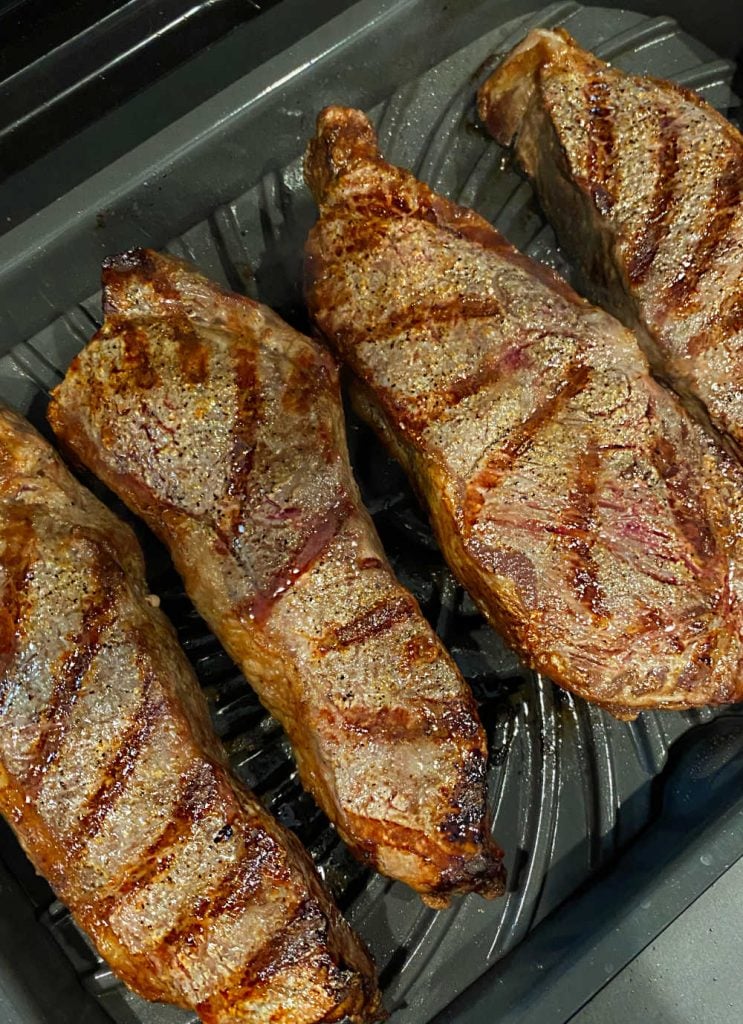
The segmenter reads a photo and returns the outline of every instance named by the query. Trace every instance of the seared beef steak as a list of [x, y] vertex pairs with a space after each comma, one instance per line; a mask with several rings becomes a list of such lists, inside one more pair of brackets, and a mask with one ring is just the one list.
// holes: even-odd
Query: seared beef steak
[[303, 780], [353, 850], [378, 869], [415, 887], [433, 905], [445, 905], [451, 892], [474, 891], [493, 897], [504, 888], [501, 852], [490, 839], [486, 787], [486, 740], [472, 695], [411, 596], [395, 579], [350, 472], [335, 364], [321, 347], [294, 331], [266, 307], [221, 290], [181, 262], [141, 250], [108, 261], [104, 275], [105, 326], [75, 361], [54, 397], [49, 418], [58, 434], [166, 542], [195, 604], [289, 734]]
[[501, 144], [515, 143], [518, 159], [529, 174], [565, 248], [578, 258], [600, 301], [636, 330], [657, 373], [669, 381], [704, 421], [708, 416], [737, 455], [743, 455], [743, 136], [695, 93], [669, 82], [625, 74], [581, 49], [565, 31], [533, 30], [480, 89], [480, 115]]
[[335, 1020], [347, 1015], [359, 1022], [379, 1017], [379, 998], [369, 957], [336, 910], [299, 843], [279, 825], [228, 771], [194, 675], [164, 615], [149, 602], [141, 552], [132, 531], [75, 481], [45, 441], [18, 415], [0, 408], [0, 585], [2, 589], [0, 701], [0, 807], [38, 870], [45, 875], [117, 974], [142, 996], [196, 1010], [207, 1024], [271, 1021], [293, 1024]]
[[430, 513], [437, 538], [451, 566], [485, 613], [529, 662], [566, 687], [626, 718], [645, 708], [678, 708], [731, 701], [743, 695], [743, 660], [740, 562], [743, 555], [741, 470], [719, 450], [670, 393], [652, 379], [634, 336], [609, 315], [587, 304], [550, 271], [519, 254], [483, 218], [440, 197], [408, 173], [382, 160], [372, 126], [361, 112], [332, 106], [323, 112], [306, 156], [305, 173], [321, 212], [307, 244], [307, 299], [316, 323], [354, 373], [357, 406], [406, 467]]

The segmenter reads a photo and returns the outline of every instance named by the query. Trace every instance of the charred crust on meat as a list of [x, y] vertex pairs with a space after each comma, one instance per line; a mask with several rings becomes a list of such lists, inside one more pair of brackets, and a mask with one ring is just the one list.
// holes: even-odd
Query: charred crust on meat
[[693, 302], [699, 281], [709, 269], [713, 259], [728, 241], [728, 232], [738, 212], [743, 184], [743, 145], [732, 152], [725, 167], [716, 178], [711, 199], [706, 211], [707, 220], [702, 234], [693, 250], [676, 277], [671, 283], [667, 299], [669, 310], [676, 312], [686, 310]]
[[83, 608], [81, 628], [64, 641], [65, 652], [56, 670], [51, 694], [43, 716], [44, 728], [30, 756], [33, 760], [24, 782], [31, 793], [36, 796], [45, 774], [56, 761], [70, 721], [70, 717], [80, 689], [98, 654], [107, 632], [116, 620], [117, 602], [125, 576], [117, 561], [100, 550], [101, 560], [93, 566], [94, 589]]
[[645, 278], [656, 257], [660, 245], [668, 230], [669, 220], [678, 198], [674, 190], [676, 176], [679, 169], [679, 131], [674, 118], [666, 113], [660, 115], [659, 125], [660, 148], [657, 162], [658, 168], [654, 190], [648, 214], [639, 233], [633, 240], [627, 263], [627, 273], [632, 285], [640, 285]]
[[412, 598], [406, 595], [401, 595], [393, 599], [385, 598], [371, 605], [353, 619], [334, 627], [331, 632], [317, 643], [318, 654], [325, 654], [332, 650], [341, 650], [361, 644], [374, 637], [391, 629], [397, 624], [409, 619], [417, 613], [417, 608]]
[[134, 720], [122, 737], [117, 751], [107, 766], [105, 778], [96, 791], [88, 800], [85, 813], [78, 826], [77, 834], [69, 841], [73, 849], [79, 850], [92, 840], [101, 830], [109, 813], [123, 792], [139, 761], [140, 757], [158, 722], [165, 714], [166, 709], [161, 695], [158, 691], [154, 676], [149, 674], [143, 680], [141, 700], [133, 716]]

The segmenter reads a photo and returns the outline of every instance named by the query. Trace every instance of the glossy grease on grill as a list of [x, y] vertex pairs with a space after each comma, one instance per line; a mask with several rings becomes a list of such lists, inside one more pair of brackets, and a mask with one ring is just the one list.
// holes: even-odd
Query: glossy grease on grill
[[534, 668], [618, 716], [630, 718], [646, 708], [674, 709], [733, 701], [743, 696], [743, 655], [740, 569], [743, 519], [740, 470], [650, 375], [634, 336], [609, 315], [587, 304], [551, 271], [521, 255], [481, 217], [438, 196], [410, 174], [382, 160], [372, 126], [362, 112], [331, 106], [322, 112], [306, 155], [305, 174], [321, 210], [307, 244], [307, 300], [316, 324], [353, 372], [356, 406], [407, 469], [429, 511], [437, 538], [453, 570], [491, 621]]
[[566, 31], [534, 30], [509, 54], [480, 90], [480, 116], [502, 144], [515, 143], [517, 158], [531, 178], [565, 249], [577, 257], [600, 302], [635, 330], [657, 372], [670, 383], [705, 422], [708, 416], [733, 451], [743, 455], [743, 137], [728, 121], [692, 91], [659, 79], [628, 75], [581, 49]]
[[503, 892], [502, 853], [490, 838], [486, 777], [487, 746], [472, 694], [410, 594], [395, 580], [350, 470], [335, 363], [321, 347], [290, 328], [268, 308], [218, 288], [186, 265], [151, 251], [138, 251], [107, 261], [104, 273], [105, 325], [75, 361], [53, 398], [49, 419], [64, 442], [154, 529], [168, 547], [196, 606], [289, 735], [302, 779], [355, 854], [382, 872], [411, 884], [432, 906], [445, 906], [451, 893], [475, 891], [491, 897]]
[[230, 773], [210, 724], [204, 696], [167, 620], [149, 600], [141, 551], [131, 530], [74, 480], [51, 448], [19, 415], [0, 408], [0, 585], [2, 589], [0, 682], [0, 807], [34, 864], [73, 913], [114, 971], [142, 996], [196, 1010], [206, 1024], [271, 1020], [295, 1024], [350, 1018], [361, 1023], [381, 1014], [373, 964], [325, 892], [305, 851]]

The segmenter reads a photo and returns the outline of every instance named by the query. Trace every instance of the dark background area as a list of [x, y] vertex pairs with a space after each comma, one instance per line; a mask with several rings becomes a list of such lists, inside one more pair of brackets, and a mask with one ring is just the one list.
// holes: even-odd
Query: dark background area
[[[339, 0], [125, 0], [0, 0], [0, 175], [11, 185], [9, 201], [0, 210], [0, 234], [258, 65], [351, 5]], [[731, 20], [740, 16], [736, 0], [674, 0], [630, 0], [622, 5], [651, 15], [673, 15], [685, 29], [725, 57], [741, 60], [740, 32], [731, 29]], [[452, 7], [467, 8], [467, 0], [452, 0]]]

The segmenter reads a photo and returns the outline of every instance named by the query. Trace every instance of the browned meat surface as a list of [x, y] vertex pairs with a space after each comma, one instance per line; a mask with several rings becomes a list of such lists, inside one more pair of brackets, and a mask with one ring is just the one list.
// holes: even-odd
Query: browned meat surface
[[504, 61], [480, 91], [480, 114], [496, 138], [505, 145], [514, 141], [518, 158], [531, 178], [565, 248], [577, 257], [600, 302], [634, 328], [658, 374], [669, 381], [705, 423], [710, 418], [732, 450], [743, 453], [743, 136], [695, 93], [668, 82], [624, 74], [581, 49], [565, 31], [534, 30]]
[[359, 112], [332, 106], [323, 112], [306, 157], [305, 174], [321, 210], [308, 242], [307, 297], [314, 320], [355, 374], [358, 406], [409, 472], [429, 510], [438, 540], [452, 567], [484, 612], [529, 662], [566, 687], [624, 717], [646, 708], [678, 708], [731, 701], [743, 696], [741, 584], [742, 530], [741, 469], [719, 450], [670, 393], [652, 379], [633, 335], [607, 314], [587, 304], [551, 272], [520, 255], [482, 218], [441, 198], [407, 172], [382, 161], [370, 122]]
[[384, 873], [409, 883], [433, 905], [445, 905], [452, 892], [477, 891], [492, 897], [503, 889], [502, 853], [490, 840], [486, 788], [486, 742], [472, 695], [411, 596], [395, 579], [350, 472], [335, 365], [327, 353], [256, 302], [221, 290], [184, 264], [153, 252], [139, 251], [108, 261], [104, 275], [105, 325], [73, 365], [54, 397], [50, 417], [57, 434], [167, 543], [193, 601], [289, 734], [303, 780], [354, 852]]
[[148, 598], [142, 556], [133, 533], [73, 479], [51, 448], [20, 416], [0, 408], [0, 807], [38, 870], [47, 878], [116, 973], [144, 997], [196, 1010], [207, 1024], [330, 1022], [348, 1015], [356, 1022], [377, 1019], [380, 1006], [373, 965], [324, 890], [305, 851], [228, 771], [196, 680], [167, 620]]

